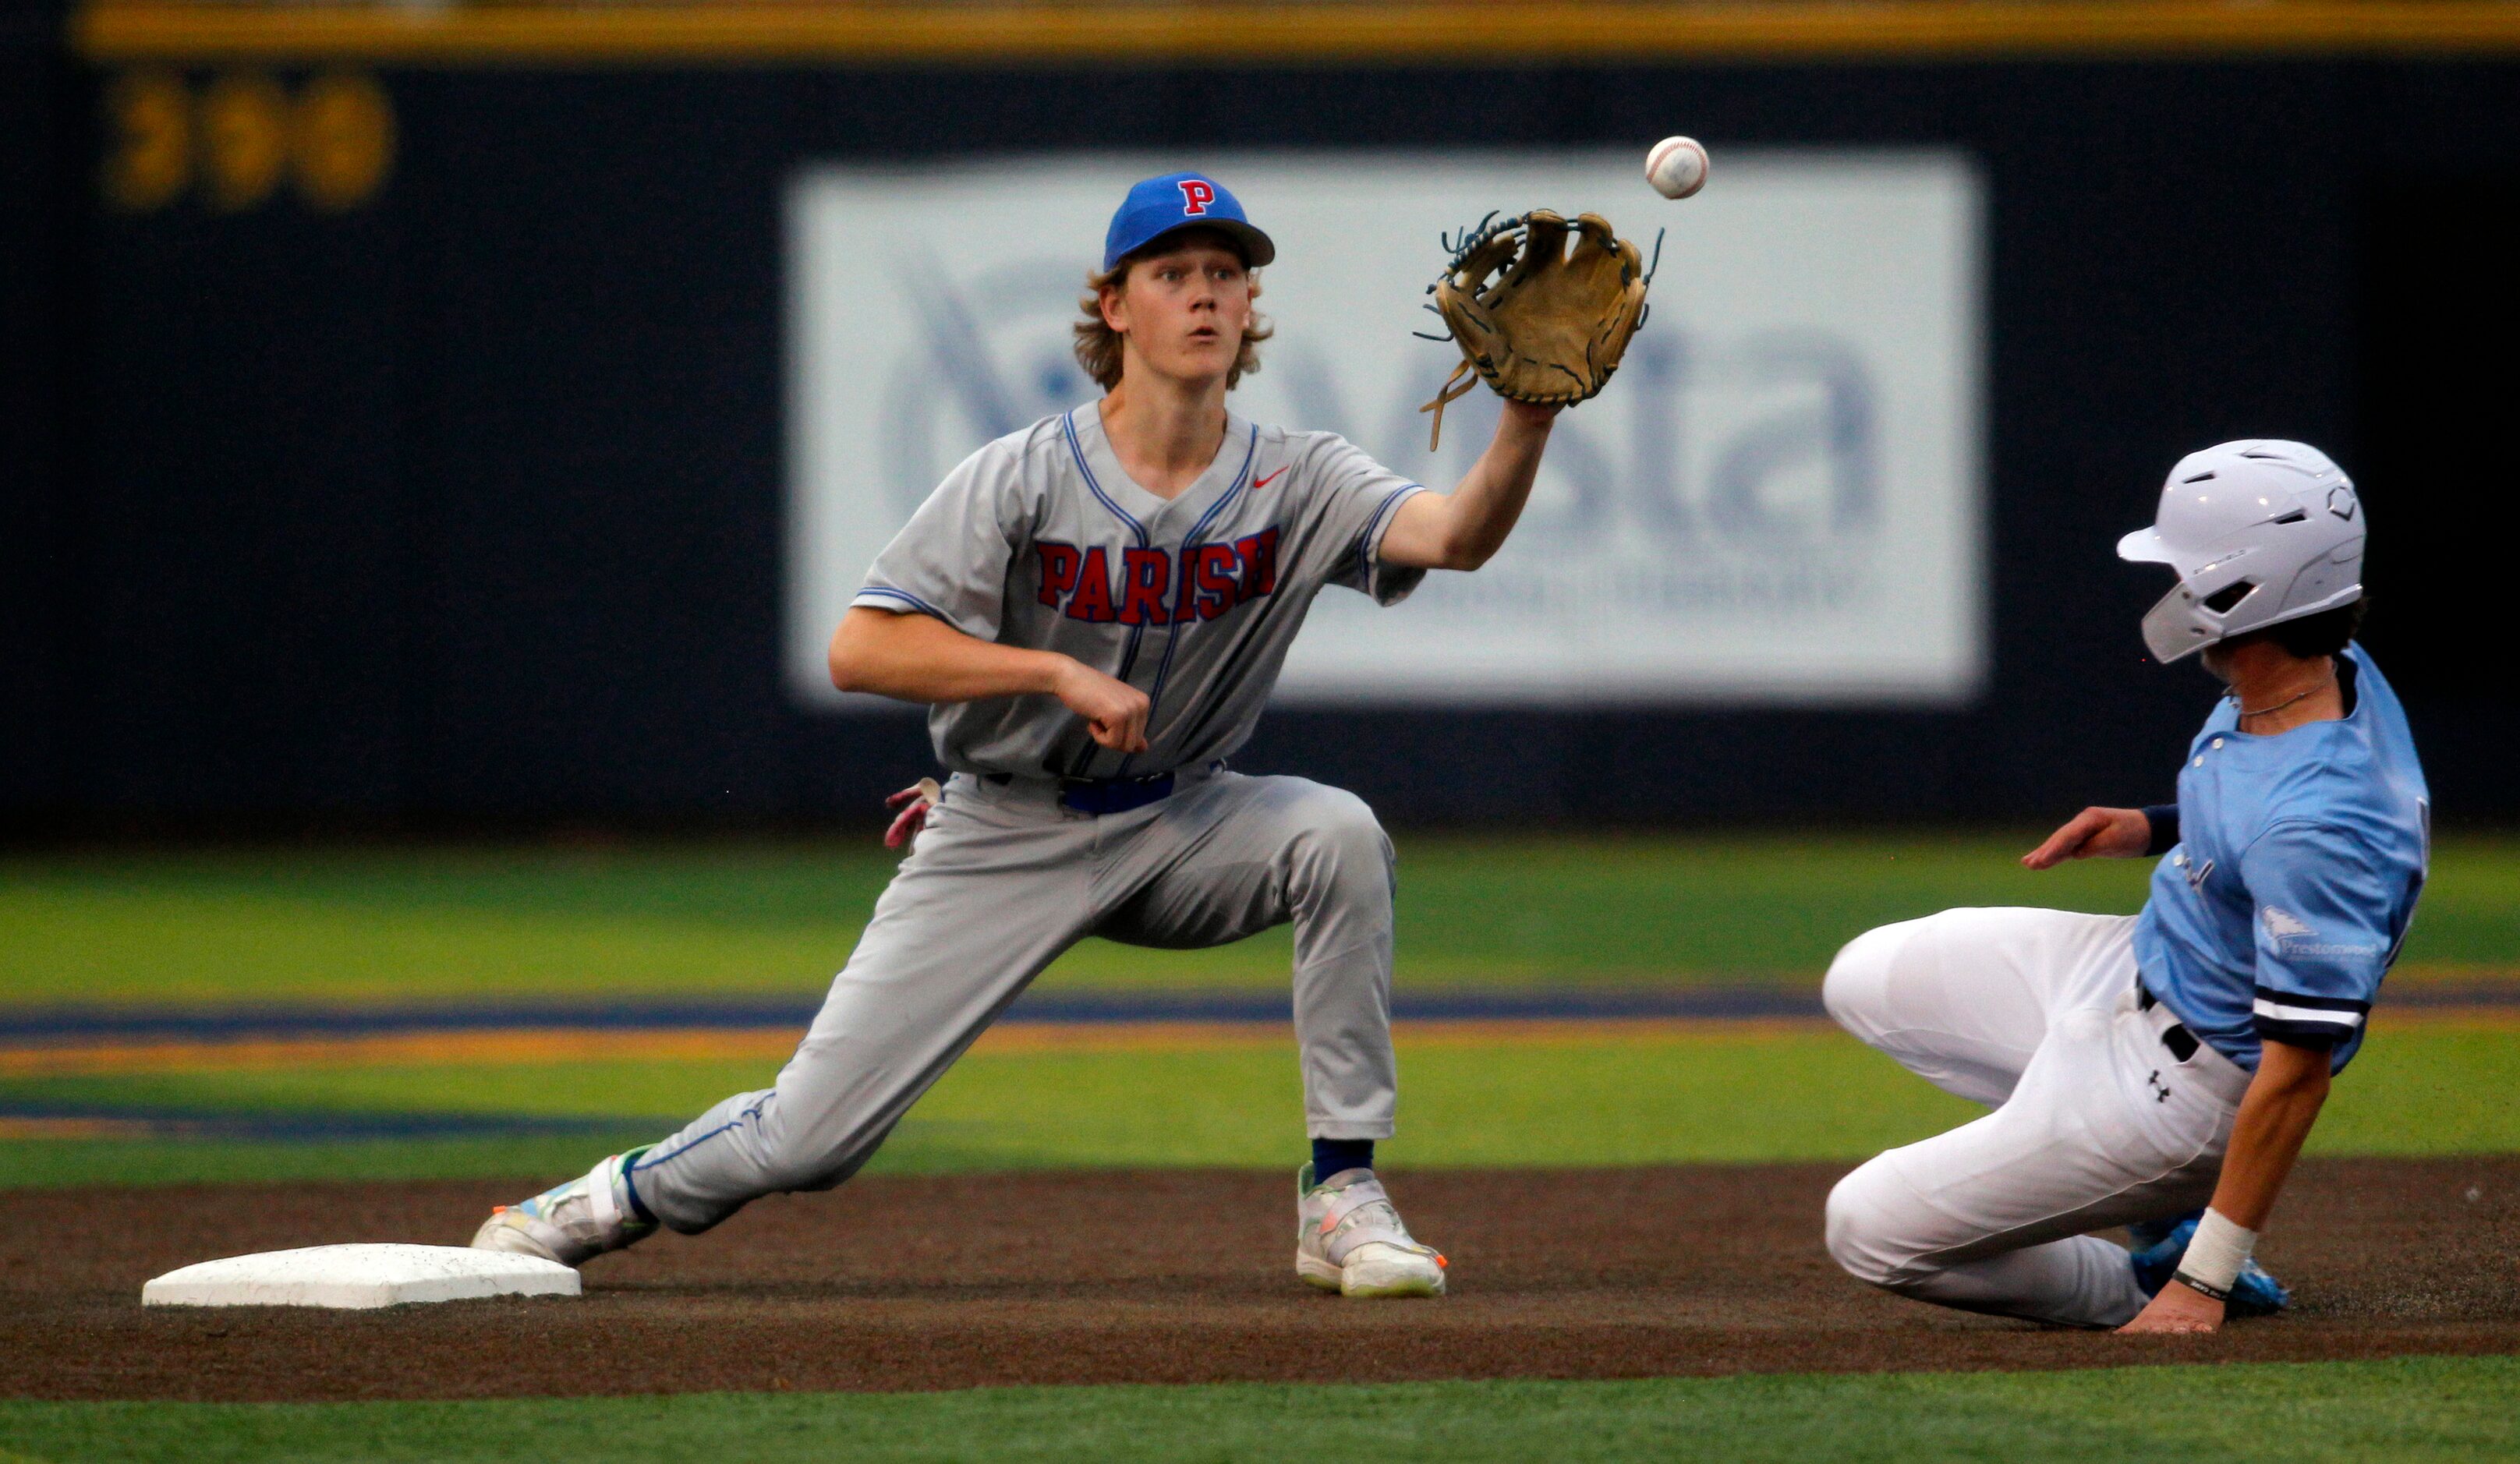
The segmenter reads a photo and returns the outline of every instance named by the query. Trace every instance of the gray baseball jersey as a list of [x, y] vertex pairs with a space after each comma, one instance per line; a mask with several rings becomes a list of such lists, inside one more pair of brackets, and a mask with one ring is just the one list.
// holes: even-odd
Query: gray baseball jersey
[[1336, 583], [1395, 604], [1423, 579], [1423, 571], [1381, 563], [1379, 544], [1400, 503], [1421, 489], [1332, 433], [1293, 433], [1228, 415], [1224, 446], [1202, 477], [1169, 501], [1142, 489], [1121, 467], [1093, 402], [987, 444], [954, 470], [879, 555], [853, 604], [930, 614], [978, 639], [1064, 653], [1148, 692], [1149, 752], [1129, 757], [1096, 746], [1082, 721], [1049, 694], [994, 698], [933, 706], [928, 725], [940, 762], [961, 773], [1081, 777], [1145, 776], [1226, 757], [1247, 740], [1317, 591]]

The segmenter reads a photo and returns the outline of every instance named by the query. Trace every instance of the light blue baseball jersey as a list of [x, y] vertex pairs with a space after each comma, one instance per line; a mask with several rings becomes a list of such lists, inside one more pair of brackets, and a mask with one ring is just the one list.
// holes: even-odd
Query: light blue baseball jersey
[[2331, 1072], [2342, 1070], [2362, 1042], [2366, 1014], [2408, 928], [2428, 866], [2429, 798], [2404, 711], [2385, 680], [2357, 643], [2337, 659], [2349, 714], [2270, 736], [2239, 732], [2236, 705], [2226, 698], [2193, 741], [2179, 781], [2179, 842], [2158, 865], [2133, 940], [2143, 982], [2199, 1038], [2251, 1072], [2257, 1067], [2261, 1039], [2331, 1049]]

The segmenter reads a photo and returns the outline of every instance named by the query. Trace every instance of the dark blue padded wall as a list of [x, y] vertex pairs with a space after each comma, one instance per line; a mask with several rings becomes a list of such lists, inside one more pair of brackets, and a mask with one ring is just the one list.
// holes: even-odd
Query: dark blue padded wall
[[2328, 445], [2362, 478], [2377, 525], [2375, 647], [2401, 644], [2446, 818], [2520, 815], [2520, 778], [2478, 720], [2512, 702], [2418, 643], [2475, 541], [2452, 526], [2497, 494], [2499, 465], [2444, 442], [2443, 415], [2493, 404], [2413, 384], [2510, 381], [2507, 266], [2497, 266], [2520, 178], [2520, 67], [2482, 62], [1562, 67], [1479, 74], [1426, 70], [387, 70], [396, 161], [372, 202], [332, 212], [283, 194], [240, 209], [191, 198], [143, 211], [84, 201], [70, 219], [61, 460], [6, 510], [22, 611], [11, 643], [0, 797], [17, 822], [76, 826], [135, 821], [701, 821], [858, 817], [927, 767], [916, 719], [836, 720], [795, 710], [781, 688], [781, 185], [802, 161], [1108, 146], [1168, 149], [1640, 142], [1686, 123], [1722, 145], [1931, 144], [1972, 151], [1990, 182], [1992, 688], [1964, 713], [1688, 711], [1274, 714], [1242, 763], [1354, 785], [1395, 821], [2014, 819], [2162, 796], [2208, 685], [2144, 663], [2133, 623], [2162, 585], [2109, 557], [2180, 453], [2235, 434], [2297, 434]]

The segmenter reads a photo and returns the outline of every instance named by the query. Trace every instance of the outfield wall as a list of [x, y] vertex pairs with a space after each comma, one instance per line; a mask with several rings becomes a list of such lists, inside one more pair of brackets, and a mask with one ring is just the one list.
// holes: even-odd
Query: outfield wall
[[[2033, 36], [1955, 48], [1843, 37], [1795, 56], [1554, 30], [1545, 63], [1486, 68], [1258, 28], [1253, 44], [1094, 63], [1058, 32], [884, 55], [867, 31], [658, 30], [504, 30], [238, 28], [224, 6], [150, 26], [78, 20], [79, 51], [48, 73], [69, 99], [11, 167], [92, 186], [7, 237], [54, 272], [9, 347], [52, 368], [11, 382], [13, 486], [0, 554], [11, 593], [0, 805], [19, 826], [90, 827], [129, 819], [724, 819], [859, 817], [928, 763], [916, 719], [832, 708], [796, 688], [788, 200], [814, 174], [1005, 168], [1045, 155], [1440, 156], [1471, 140], [1554, 158], [1692, 131], [1724, 158], [1948, 158], [1976, 190], [1967, 463], [1933, 479], [1968, 500], [1959, 592], [1934, 600], [1966, 655], [1868, 690], [1852, 656], [1818, 692], [1731, 667], [1700, 681], [1605, 680], [1612, 693], [1487, 691], [1372, 703], [1371, 668], [1269, 718], [1240, 764], [1354, 785], [1397, 821], [2020, 817], [2164, 795], [2205, 683], [2146, 664], [2134, 622], [2164, 586], [2109, 556], [2179, 453], [2229, 435], [2299, 435], [2330, 446], [2362, 482], [2377, 523], [2375, 645], [2414, 705], [2446, 820], [2520, 817], [2520, 787], [2498, 729], [2516, 694], [2425, 627], [2483, 622], [2504, 466], [2481, 428], [2509, 387], [2510, 239], [2520, 175], [2520, 24], [2490, 25], [2440, 44]], [[1688, 221], [1637, 190], [1636, 232]], [[899, 220], [950, 238], [954, 216]]]

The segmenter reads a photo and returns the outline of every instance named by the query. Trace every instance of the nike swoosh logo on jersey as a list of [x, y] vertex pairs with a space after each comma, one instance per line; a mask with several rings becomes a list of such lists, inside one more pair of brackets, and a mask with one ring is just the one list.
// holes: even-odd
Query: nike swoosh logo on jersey
[[1276, 471], [1255, 480], [1252, 487], [1256, 490], [1264, 488], [1286, 470], [1283, 466]]

